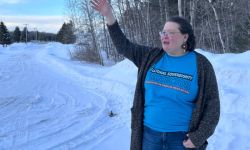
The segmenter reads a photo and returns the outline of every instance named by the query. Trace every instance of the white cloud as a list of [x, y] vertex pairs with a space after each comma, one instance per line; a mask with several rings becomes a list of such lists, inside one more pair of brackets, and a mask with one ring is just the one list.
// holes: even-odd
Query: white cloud
[[40, 32], [44, 32], [57, 33], [61, 27], [63, 23], [67, 21], [67, 19], [63, 16], [0, 16], [1, 20], [4, 22], [7, 27], [9, 31], [13, 31], [16, 26], [18, 26], [20, 29], [21, 30], [24, 28], [25, 24], [28, 24], [28, 30], [31, 31], [35, 30], [35, 28]]

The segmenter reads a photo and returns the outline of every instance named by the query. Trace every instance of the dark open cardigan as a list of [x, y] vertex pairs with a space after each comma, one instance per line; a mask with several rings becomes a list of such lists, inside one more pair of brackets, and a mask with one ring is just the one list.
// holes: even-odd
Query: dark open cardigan
[[[210, 62], [202, 55], [196, 52], [197, 58], [198, 81], [199, 89], [198, 95], [195, 101], [196, 105], [192, 113], [191, 121], [189, 127], [189, 137], [196, 147], [196, 150], [205, 150], [207, 146], [207, 140], [214, 132], [215, 128], [218, 124], [220, 113], [220, 107], [219, 96], [216, 78], [213, 68]], [[134, 63], [138, 68], [138, 77], [134, 97], [133, 106], [131, 109], [132, 115], [131, 128], [132, 132], [131, 137], [131, 141], [130, 150], [142, 150], [143, 125], [145, 94], [144, 86], [144, 82], [146, 75], [147, 71], [150, 67], [152, 65], [160, 59], [164, 53], [163, 49], [157, 48], [153, 48], [132, 43], [128, 40], [122, 32], [117, 22], [112, 25], [108, 26], [109, 32], [113, 42], [116, 47], [118, 52], [123, 55]]]

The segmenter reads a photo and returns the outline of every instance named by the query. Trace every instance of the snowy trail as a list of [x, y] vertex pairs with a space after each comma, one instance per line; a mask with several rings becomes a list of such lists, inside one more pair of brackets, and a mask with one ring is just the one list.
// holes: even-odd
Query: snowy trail
[[[53, 47], [46, 47], [38, 46], [24, 50], [18, 50], [2, 54], [5, 56], [0, 61], [1, 65], [0, 76], [0, 89], [5, 89], [1, 91], [0, 100], [0, 114], [1, 112], [0, 123], [2, 126], [0, 132], [0, 149], [25, 149], [30, 150], [35, 149], [39, 150], [52, 149], [90, 149], [110, 135], [113, 129], [118, 128], [122, 124], [119, 118], [110, 119], [107, 114], [110, 108], [116, 105], [120, 107], [119, 102], [115, 101], [118, 98], [103, 90], [106, 84], [110, 85], [112, 81], [101, 81], [94, 77], [88, 77], [81, 74], [66, 66], [62, 65], [56, 61], [47, 57], [43, 57], [46, 49], [49, 50]], [[109, 103], [106, 102], [108, 97]], [[97, 85], [92, 87], [92, 84]]]

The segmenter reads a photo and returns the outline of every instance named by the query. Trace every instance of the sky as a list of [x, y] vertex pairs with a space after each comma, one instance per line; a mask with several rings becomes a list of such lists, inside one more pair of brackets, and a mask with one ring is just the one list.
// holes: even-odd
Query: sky
[[66, 9], [66, 1], [68, 0], [0, 0], [0, 21], [3, 21], [7, 27], [9, 31], [13, 31], [16, 26], [18, 26], [22, 31], [26, 23], [29, 31], [32, 31], [37, 30], [40, 32], [44, 32], [57, 33], [61, 27], [64, 22], [68, 20], [67, 18]]
[[[70, 59], [69, 50], [73, 52], [74, 45], [65, 45], [55, 42], [46, 44], [32, 43], [14, 43], [7, 47], [0, 46], [0, 149], [51, 150], [129, 150], [130, 136], [131, 132], [130, 127], [131, 121], [130, 110], [132, 104], [137, 75], [137, 69], [133, 63], [126, 59], [112, 66], [102, 66], [74, 60]], [[250, 136], [249, 128], [250, 120], [250, 70], [249, 66], [250, 51], [238, 54], [213, 54], [197, 49], [195, 50], [206, 56], [211, 62], [214, 68], [217, 78], [220, 96], [221, 110], [220, 119], [214, 134], [208, 140], [209, 144], [207, 150], [250, 150], [249, 142]], [[107, 116], [111, 110], [116, 114], [114, 117]], [[105, 64], [109, 62], [103, 57]]]

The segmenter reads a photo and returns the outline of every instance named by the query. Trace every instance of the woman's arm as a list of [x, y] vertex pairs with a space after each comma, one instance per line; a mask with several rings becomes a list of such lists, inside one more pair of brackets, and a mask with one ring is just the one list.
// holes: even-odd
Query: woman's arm
[[130, 42], [123, 33], [120, 28], [118, 23], [116, 21], [113, 25], [109, 26], [108, 27], [109, 32], [112, 40], [118, 52], [123, 55], [130, 60], [139, 68], [141, 65], [142, 60], [146, 57], [146, 54], [150, 51], [148, 50], [152, 49], [152, 48], [145, 46], [140, 45]]
[[217, 82], [215, 74], [213, 67], [210, 62], [206, 59], [205, 59], [204, 63], [203, 61], [205, 72], [204, 89], [203, 94], [205, 101], [204, 108], [202, 114], [201, 120], [199, 126], [197, 130], [189, 133], [189, 137], [193, 143], [196, 147], [199, 147], [204, 144], [204, 143], [214, 132], [219, 120], [220, 114], [220, 107], [219, 94]]

